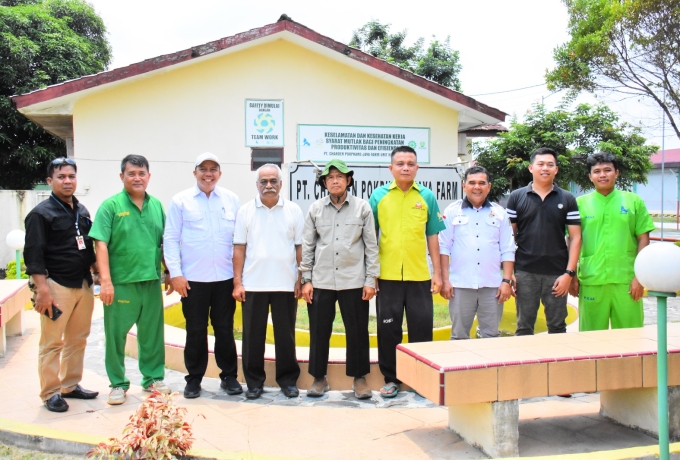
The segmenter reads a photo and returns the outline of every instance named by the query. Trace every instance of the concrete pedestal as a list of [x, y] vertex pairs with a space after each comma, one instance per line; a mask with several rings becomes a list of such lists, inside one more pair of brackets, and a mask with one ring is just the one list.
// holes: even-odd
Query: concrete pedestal
[[506, 401], [449, 406], [449, 428], [458, 434], [468, 443], [478, 448], [491, 457], [519, 457], [518, 446], [519, 431], [518, 433], [519, 407], [518, 399]]
[[[658, 403], [657, 388], [645, 388], [641, 389], [633, 389], [606, 391], [600, 392], [600, 399], [601, 405], [600, 414], [618, 423], [644, 432], [658, 438]], [[680, 386], [668, 387], [669, 427], [669, 435], [670, 441], [680, 441]]]
[[0, 357], [4, 357], [6, 352], [6, 337], [16, 336], [24, 334], [25, 330], [23, 319], [24, 312], [25, 311], [21, 310], [14, 313], [14, 315], [4, 326], [0, 324]]

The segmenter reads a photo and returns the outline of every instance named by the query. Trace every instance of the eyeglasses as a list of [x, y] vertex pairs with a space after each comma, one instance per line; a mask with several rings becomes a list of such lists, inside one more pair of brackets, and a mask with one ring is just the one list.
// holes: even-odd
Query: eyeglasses
[[66, 164], [68, 165], [75, 166], [76, 164], [75, 160], [68, 158], [61, 157], [61, 158], [54, 159], [51, 163], [52, 165], [57, 166]]
[[279, 182], [278, 179], [270, 179], [272, 180], [261, 179], [260, 181], [259, 179], [259, 184], [264, 187], [268, 185], [266, 184], [272, 184], [270, 185], [274, 186], [278, 185]]

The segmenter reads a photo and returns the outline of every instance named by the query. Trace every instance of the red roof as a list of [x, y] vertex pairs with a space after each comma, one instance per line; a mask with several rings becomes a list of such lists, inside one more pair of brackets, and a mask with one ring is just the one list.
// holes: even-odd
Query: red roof
[[[672, 163], [680, 163], [680, 148], [674, 149], [665, 149], [664, 160], [665, 164]], [[662, 157], [662, 151], [658, 151], [658, 152], [652, 155], [649, 159], [656, 165], [660, 165]]]
[[381, 60], [361, 51], [322, 35], [298, 23], [284, 19], [272, 24], [170, 54], [160, 56], [124, 67], [87, 76], [54, 85], [25, 94], [12, 96], [13, 103], [18, 109], [110, 83], [140, 75], [185, 62], [268, 36], [286, 31], [342, 54], [352, 59], [396, 77], [496, 119], [504, 120], [507, 114], [497, 109], [488, 106], [470, 97]]

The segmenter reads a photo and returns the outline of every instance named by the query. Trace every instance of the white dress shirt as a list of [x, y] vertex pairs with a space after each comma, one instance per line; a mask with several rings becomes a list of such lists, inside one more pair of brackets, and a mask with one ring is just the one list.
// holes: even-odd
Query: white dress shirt
[[514, 261], [515, 245], [508, 215], [504, 208], [487, 200], [480, 208], [474, 208], [466, 198], [449, 205], [444, 212], [445, 230], [439, 233], [440, 254], [450, 256], [449, 278], [453, 287], [475, 289], [500, 286], [502, 280], [501, 261]]
[[215, 187], [209, 197], [195, 185], [193, 187], [174, 196], [167, 210], [166, 224], [163, 243], [165, 262], [171, 277], [184, 276], [188, 281], [205, 282], [223, 281], [233, 278], [233, 237], [236, 215], [240, 206], [238, 196], [225, 188]]
[[258, 195], [256, 198], [243, 205], [237, 215], [234, 245], [246, 245], [245, 261], [242, 278], [242, 283], [246, 291], [278, 291], [293, 292], [298, 276], [296, 246], [301, 245], [304, 225], [303, 213], [298, 205], [281, 197], [276, 205], [271, 208], [264, 206]]

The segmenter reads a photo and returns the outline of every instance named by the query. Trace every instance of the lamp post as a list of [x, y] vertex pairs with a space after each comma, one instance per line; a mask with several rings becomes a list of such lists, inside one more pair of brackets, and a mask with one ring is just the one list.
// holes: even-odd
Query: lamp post
[[667, 297], [676, 297], [676, 291], [680, 291], [680, 247], [670, 243], [661, 242], [649, 245], [642, 250], [637, 256], [634, 267], [635, 274], [640, 283], [648, 290], [648, 294], [657, 298], [657, 376], [658, 410], [659, 458], [663, 460], [669, 460], [668, 393], [667, 318]]
[[25, 232], [18, 230], [12, 230], [7, 234], [6, 238], [6, 242], [11, 248], [15, 250], [16, 262], [16, 279], [21, 279], [21, 274], [20, 251], [24, 248], [25, 240]]

